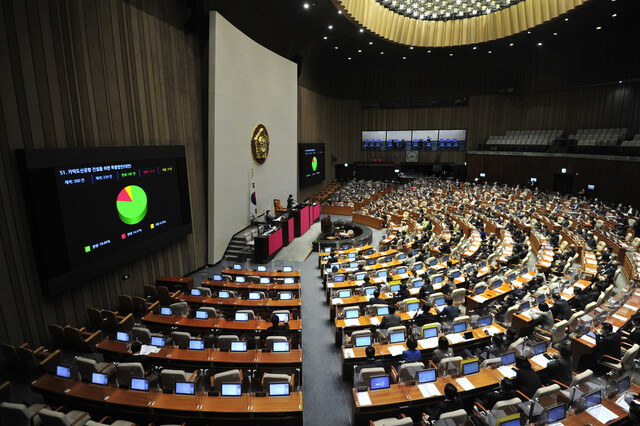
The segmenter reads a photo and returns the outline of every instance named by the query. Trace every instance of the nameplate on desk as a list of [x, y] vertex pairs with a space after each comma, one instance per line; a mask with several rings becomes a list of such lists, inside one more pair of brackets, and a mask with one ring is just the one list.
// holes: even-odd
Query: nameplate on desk
[[433, 337], [431, 338], [417, 340], [419, 345], [422, 349], [429, 349], [434, 348], [438, 346], [438, 337]]
[[372, 403], [369, 395], [366, 391], [364, 392], [357, 392], [356, 394], [359, 406], [367, 406], [372, 405]]
[[628, 319], [626, 317], [616, 314], [612, 314], [612, 317], [624, 322], [626, 322]]
[[596, 342], [595, 339], [590, 336], [586, 335], [584, 335], [579, 338], [589, 344], [595, 345]]
[[465, 377], [461, 377], [463, 378], [457, 378], [456, 381], [465, 391], [467, 391], [475, 389], [475, 386]]
[[376, 317], [372, 317], [370, 320], [371, 324], [377, 326], [381, 325], [380, 324], [380, 320]]
[[343, 304], [343, 302], [342, 298], [333, 298], [332, 300], [332, 304], [336, 305], [339, 304]]
[[347, 358], [353, 358], [355, 357], [354, 350], [352, 349], [344, 349], [344, 357]]
[[433, 383], [425, 383], [418, 385], [418, 389], [421, 391], [422, 395], [426, 398], [430, 397], [441, 396], [441, 393]]

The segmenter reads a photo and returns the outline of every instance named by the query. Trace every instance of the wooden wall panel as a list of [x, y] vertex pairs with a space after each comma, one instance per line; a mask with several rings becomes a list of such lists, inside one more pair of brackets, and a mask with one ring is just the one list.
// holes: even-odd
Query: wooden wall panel
[[[205, 219], [206, 215], [202, 117], [202, 96], [199, 38], [183, 30], [184, 5], [176, 0], [159, 3], [151, 0], [102, 0], [96, 3], [77, 0], [45, 2], [34, 0], [7, 0], [0, 3], [0, 90], [2, 94], [0, 101], [0, 279], [3, 296], [0, 300], [0, 342], [41, 344], [49, 340], [47, 323], [85, 325], [87, 307], [117, 308], [117, 296], [122, 293], [143, 295], [143, 284], [152, 283], [160, 275], [183, 275], [195, 270], [206, 262]], [[19, 148], [47, 148], [164, 145], [186, 145], [194, 232], [189, 237], [99, 277], [60, 296], [44, 297], [38, 281], [15, 152]], [[130, 275], [128, 282], [120, 279], [125, 273]]]

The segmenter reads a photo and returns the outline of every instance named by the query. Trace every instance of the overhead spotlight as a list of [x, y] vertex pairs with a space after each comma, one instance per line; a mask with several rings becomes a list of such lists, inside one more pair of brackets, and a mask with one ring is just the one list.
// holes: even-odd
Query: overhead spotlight
[[357, 52], [360, 53], [363, 51], [360, 49], [359, 48]]
[[372, 45], [374, 43], [371, 41], [370, 40], [369, 45]]
[[329, 38], [326, 36], [324, 36], [323, 39], [326, 40]]
[[348, 56], [348, 60], [351, 60], [353, 58], [349, 57]]
[[328, 27], [329, 30], [333, 29], [333, 27], [334, 26], [330, 25]]
[[596, 30], [601, 30], [602, 28], [603, 27], [600, 26], [596, 27]]
[[412, 50], [415, 48], [412, 46], [410, 46], [409, 49]]
[[453, 53], [450, 53], [449, 56], [452, 57], [453, 57]]
[[624, 82], [621, 80], [619, 80], [618, 83], [621, 84]]
[[566, 18], [563, 20], [567, 21], [570, 19]]
[[428, 50], [427, 53], [431, 53], [431, 50]]
[[360, 28], [359, 31], [361, 33], [365, 32], [364, 31], [364, 29]]
[[304, 3], [303, 6], [305, 9], [309, 9], [310, 6], [309, 3]]
[[473, 50], [477, 50], [477, 46], [475, 46], [474, 45]]
[[514, 45], [514, 43], [510, 43], [509, 46], [513, 47]]
[[406, 56], [403, 56], [402, 59], [405, 60], [407, 59]]
[[490, 50], [487, 52], [490, 54], [492, 54], [492, 51]]
[[558, 35], [557, 32], [554, 32], [553, 35], [556, 36]]
[[613, 16], [611, 17], [617, 17], [617, 14], [615, 13], [611, 15]]
[[343, 13], [339, 10], [338, 9], [338, 14], [342, 15], [341, 14]]
[[334, 50], [335, 48], [336, 50], [340, 48], [338, 46], [334, 46]]
[[383, 55], [384, 53], [384, 51], [381, 51], [380, 54]]
[[531, 31], [527, 31], [527, 34], [531, 34]]
[[538, 46], [542, 46], [544, 44], [542, 42], [538, 42], [537, 44]]

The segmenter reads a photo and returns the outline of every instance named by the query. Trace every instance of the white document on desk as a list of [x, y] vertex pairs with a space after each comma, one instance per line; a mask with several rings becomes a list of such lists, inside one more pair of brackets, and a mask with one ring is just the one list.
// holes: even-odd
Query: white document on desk
[[475, 295], [473, 299], [478, 303], [483, 303], [487, 301], [488, 299], [482, 296], [477, 295], [476, 297]]
[[527, 280], [532, 280], [533, 278], [534, 277], [530, 274], [528, 273], [523, 275], [522, 274], [522, 278], [526, 279]]
[[332, 300], [332, 304], [336, 305], [341, 304], [343, 304], [343, 300], [340, 298], [333, 298]]
[[465, 391], [467, 391], [475, 389], [475, 386], [465, 377], [461, 377], [463, 378], [457, 378], [456, 381]]
[[504, 294], [505, 292], [505, 290], [498, 288], [494, 290], [496, 291], [496, 292], [500, 294]]
[[616, 414], [612, 412], [605, 407], [601, 405], [597, 405], [587, 409], [586, 411], [593, 417], [601, 423], [605, 424], [609, 422], [618, 418]]
[[349, 348], [344, 350], [344, 357], [347, 358], [353, 358], [355, 357], [354, 350], [351, 348]]
[[370, 320], [371, 324], [377, 326], [381, 325], [380, 324], [380, 320], [376, 317], [371, 317]]
[[590, 344], [595, 345], [596, 343], [595, 339], [590, 336], [586, 335], [582, 335], [580, 339]]
[[485, 328], [483, 329], [486, 331], [492, 336], [495, 334], [500, 334], [501, 332], [498, 328], [492, 325]]
[[529, 311], [522, 311], [524, 312], [520, 312], [520, 316], [521, 315], [529, 319], [531, 319], [531, 313], [530, 315]]
[[638, 308], [629, 304], [624, 304], [623, 306], [628, 309], [633, 311], [637, 311], [638, 309]]
[[626, 394], [622, 394], [616, 401], [616, 404], [620, 407], [627, 412], [629, 412], [629, 406], [627, 402], [625, 400]]
[[568, 287], [563, 290], [561, 290], [562, 292], [568, 295], [572, 295], [574, 294], [574, 290], [573, 287]]
[[516, 373], [511, 366], [502, 366], [498, 368], [498, 371], [504, 376], [511, 379], [512, 378], [516, 376]]
[[422, 349], [429, 349], [434, 348], [438, 346], [438, 337], [433, 337], [431, 338], [417, 340], [419, 345]]
[[441, 394], [437, 388], [433, 383], [424, 383], [419, 385], [418, 386], [418, 387], [424, 397], [430, 397], [441, 396]]
[[372, 403], [369, 395], [367, 391], [363, 392], [357, 392], [356, 395], [360, 406], [367, 406], [372, 405]]
[[449, 341], [451, 344], [455, 344], [460, 343], [466, 341], [464, 337], [464, 336], [461, 335], [456, 333], [457, 334], [451, 334], [446, 336]]
[[350, 327], [359, 326], [360, 324], [360, 323], [359, 319], [346, 319], [345, 321], [344, 319], [345, 327]]
[[162, 348], [154, 346], [148, 345], [142, 345], [139, 354], [142, 355], [147, 355], [155, 353], [158, 353], [161, 349]]
[[544, 355], [545, 354], [540, 354], [531, 358], [532, 361], [541, 366], [546, 368], [549, 361]]
[[409, 278], [409, 275], [406, 273], [402, 274], [399, 275], [401, 279], [405, 279]]
[[406, 348], [402, 345], [392, 345], [394, 346], [390, 346], [387, 348], [389, 352], [392, 356], [396, 356], [401, 355]]
[[357, 286], [362, 286], [364, 284], [364, 280], [356, 280], [355, 282]]
[[623, 316], [616, 314], [612, 314], [612, 317], [624, 322], [628, 321], [627, 320], [627, 318]]

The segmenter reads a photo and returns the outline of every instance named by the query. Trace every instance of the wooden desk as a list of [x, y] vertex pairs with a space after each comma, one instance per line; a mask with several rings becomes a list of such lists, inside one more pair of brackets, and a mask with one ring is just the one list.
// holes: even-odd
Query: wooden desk
[[356, 213], [352, 213], [352, 219], [353, 223], [365, 225], [378, 230], [381, 230], [383, 226], [384, 220], [379, 218], [373, 217], [367, 215]]
[[241, 424], [251, 423], [270, 424], [302, 424], [302, 393], [294, 392], [288, 397], [259, 397], [246, 393], [238, 398], [211, 396], [200, 393], [194, 396], [164, 394], [156, 390], [145, 392], [119, 389], [113, 386], [104, 387], [86, 383], [71, 379], [63, 379], [56, 376], [46, 374], [32, 383], [32, 389], [42, 394], [47, 402], [69, 406], [90, 411], [96, 418], [105, 415], [130, 419], [142, 424], [151, 421], [159, 423], [176, 422], [203, 423], [214, 422]]
[[292, 291], [296, 296], [301, 288], [301, 283], [287, 284], [279, 284], [271, 283], [267, 284], [251, 283], [238, 283], [223, 281], [204, 280], [202, 285], [216, 291], [223, 290], [229, 290], [238, 292], [242, 294], [247, 294], [251, 291]]
[[251, 300], [236, 298], [223, 299], [211, 297], [184, 295], [183, 293], [177, 297], [178, 300], [185, 301], [191, 305], [202, 306], [211, 306], [218, 309], [234, 311], [238, 309], [251, 309], [269, 313], [275, 310], [288, 310], [299, 315], [301, 304], [301, 299], [297, 298], [290, 300], [268, 299]]
[[295, 282], [298, 282], [301, 276], [301, 272], [299, 271], [286, 272], [278, 271], [264, 271], [242, 270], [236, 270], [228, 268], [224, 268], [221, 273], [224, 274], [234, 276], [253, 276], [264, 277], [279, 278], [292, 277], [296, 278]]
[[182, 290], [183, 292], [188, 290], [194, 288], [194, 282], [193, 278], [188, 277], [168, 276], [162, 276], [156, 280], [156, 286], [164, 286], [168, 287], [171, 291]]
[[[204, 320], [180, 316], [167, 316], [153, 313], [149, 313], [142, 318], [142, 322], [155, 328], [168, 330], [176, 327], [180, 329], [189, 330], [210, 332], [214, 330], [218, 331], [233, 332], [258, 332], [265, 331], [272, 325], [271, 322], [259, 319], [247, 321], [234, 321], [218, 318], [212, 318]], [[301, 332], [301, 320], [289, 320], [290, 332]]]

